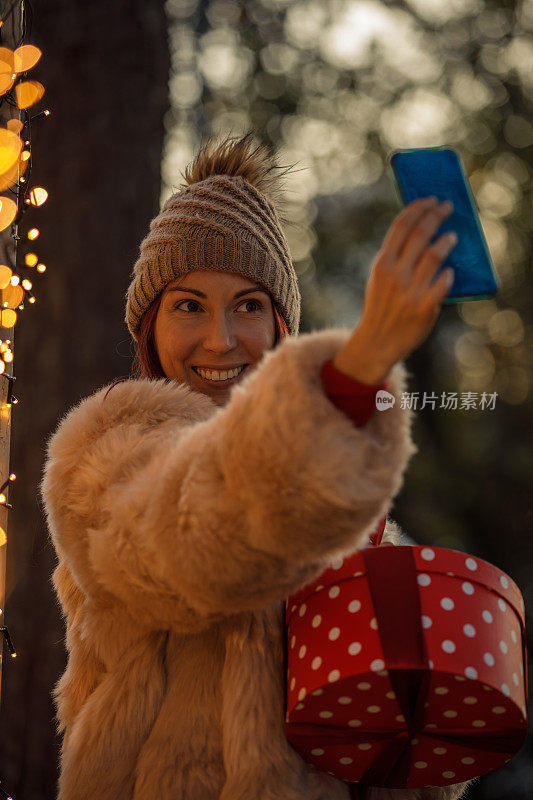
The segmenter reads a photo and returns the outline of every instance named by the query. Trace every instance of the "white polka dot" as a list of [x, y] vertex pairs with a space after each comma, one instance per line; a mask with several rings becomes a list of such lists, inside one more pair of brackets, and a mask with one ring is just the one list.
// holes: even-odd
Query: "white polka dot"
[[469, 624], [465, 624], [463, 627], [463, 631], [466, 636], [470, 638], [472, 638], [476, 636], [476, 630], [473, 625]]
[[430, 658], [428, 661], [429, 668], [432, 669], [434, 668], [434, 663]]
[[291, 608], [291, 613], [294, 612], [297, 607], [298, 606], [294, 605]]
[[473, 696], [468, 696], [463, 698], [463, 702], [468, 705], [472, 705], [476, 703], [477, 703], [477, 698]]
[[507, 654], [508, 652], [508, 648], [507, 644], [503, 641], [500, 641], [499, 643], [499, 647], [501, 651], [503, 654]]
[[323, 589], [325, 587], [322, 585], [320, 585], [315, 588], [315, 592], [317, 592]]
[[429, 616], [425, 615], [422, 615], [421, 619], [423, 628], [426, 629], [430, 628], [432, 625], [432, 620]]
[[387, 669], [379, 670], [377, 674], [381, 677], [385, 677], [389, 674]]
[[323, 711], [319, 712], [319, 717], [327, 719], [327, 718], [331, 718], [333, 716], [333, 712], [325, 710], [326, 711]]
[[469, 570], [473, 571], [477, 570], [478, 565], [476, 561], [472, 558], [467, 558], [465, 562], [466, 566]]
[[322, 619], [321, 615], [315, 615], [313, 618], [312, 622], [312, 626], [313, 628], [317, 628], [321, 623]]
[[504, 684], [501, 685], [501, 690], [504, 695], [508, 697], [509, 697], [511, 693], [508, 685], [504, 683]]
[[443, 715], [448, 718], [453, 718], [457, 717], [457, 712], [454, 710], [447, 710], [443, 712]]
[[474, 759], [471, 757], [464, 757], [461, 759], [461, 763], [468, 765], [475, 763], [475, 759]]
[[291, 680], [290, 685], [290, 690], [293, 691], [295, 686], [296, 680], [294, 676]]
[[490, 653], [486, 652], [483, 657], [484, 662], [489, 666], [494, 666], [495, 662], [494, 656]]
[[339, 759], [339, 763], [341, 764], [345, 764], [345, 765], [353, 763], [353, 759], [349, 757], [343, 757]]
[[465, 594], [469, 595], [473, 595], [474, 593], [474, 589], [473, 585], [469, 582], [464, 582], [462, 585], [462, 589]]
[[493, 622], [493, 616], [490, 611], [486, 610], [484, 610], [482, 614], [482, 616], [485, 622], [489, 623], [489, 624]]
[[298, 700], [300, 701], [304, 699], [306, 695], [306, 688], [301, 688], [298, 694]]
[[381, 671], [383, 670], [385, 666], [385, 662], [384, 661], [380, 659], [375, 659], [377, 660], [372, 661], [370, 667], [372, 671], [377, 672]]
[[366, 710], [370, 713], [378, 713], [381, 711], [381, 707], [376, 705], [369, 705]]
[[512, 676], [514, 684], [517, 686], [519, 685], [519, 679], [517, 674], [515, 673], [514, 672]]
[[340, 591], [340, 587], [336, 585], [332, 587], [331, 587], [328, 592], [328, 596], [333, 599], [335, 598], [339, 595]]
[[321, 696], [323, 693], [323, 689], [320, 688], [312, 692], [312, 695], [317, 696]]
[[300, 703], [295, 706], [295, 710], [302, 710], [305, 706], [305, 704], [304, 703]]
[[481, 720], [475, 720], [472, 722], [472, 726], [478, 728], [485, 727], [486, 723], [485, 721]]
[[329, 673], [328, 677], [328, 681], [331, 682], [336, 682], [340, 677], [340, 671], [338, 670], [333, 670]]
[[391, 691], [386, 694], [386, 698], [391, 699], [396, 699], [396, 695], [394, 691]]
[[357, 688], [360, 690], [365, 691], [369, 690], [371, 688], [371, 684], [367, 682], [361, 682], [357, 684]]
[[450, 778], [450, 779], [455, 777], [455, 772], [451, 771], [444, 771], [441, 775], [445, 778]]
[[305, 603], [301, 605], [299, 609], [299, 616], [302, 617], [305, 615], [307, 608], [306, 604]]
[[437, 728], [437, 725], [434, 723], [429, 723], [424, 726], [427, 729], [432, 729]]
[[300, 659], [304, 657], [306, 653], [306, 645], [302, 645], [300, 648], [299, 653], [299, 655], [298, 653]]
[[492, 708], [492, 713], [497, 714], [502, 714], [506, 712], [506, 711], [505, 707], [501, 706], [496, 706]]
[[442, 755], [447, 753], [447, 749], [443, 747], [437, 747], [433, 749], [433, 753], [437, 755]]
[[441, 687], [436, 687], [435, 689], [435, 693], [439, 695], [444, 695], [449, 693], [449, 689], [446, 687]]
[[356, 599], [351, 601], [348, 605], [348, 610], [350, 613], [354, 613], [358, 612], [361, 608], [361, 602]]
[[365, 751], [371, 749], [371, 747], [372, 745], [368, 743], [361, 743], [358, 745], [358, 749]]
[[311, 666], [313, 670], [315, 670], [319, 669], [322, 663], [322, 659], [319, 655], [313, 659]]
[[353, 642], [348, 646], [348, 651], [350, 655], [357, 655], [361, 652], [362, 648], [361, 643], [359, 642]]
[[517, 635], [515, 631], [516, 630], [512, 630], [510, 635], [511, 635], [512, 642], [516, 644], [517, 642]]
[[348, 726], [353, 727], [358, 727], [362, 725], [362, 721], [357, 719], [352, 719], [348, 721]]
[[455, 605], [453, 600], [449, 597], [445, 597], [441, 599], [441, 607], [445, 610], [453, 610]]
[[417, 576], [417, 581], [418, 585], [425, 587], [431, 584], [431, 579], [429, 575], [422, 573]]
[[418, 769], [423, 769], [427, 767], [427, 762], [422, 761], [418, 761], [414, 763], [414, 767]]
[[295, 645], [296, 637], [293, 635], [291, 638], [291, 645], [290, 643], [291, 649], [293, 649]]
[[318, 756], [323, 755], [325, 751], [323, 749], [319, 748], [314, 748], [311, 752], [312, 755]]
[[456, 646], [454, 642], [450, 640], [444, 640], [441, 645], [443, 651], [447, 652], [448, 653], [454, 653], [456, 649]]
[[358, 571], [354, 573], [354, 577], [358, 577], [363, 575], [364, 573], [362, 571]]
[[478, 674], [477, 670], [473, 667], [472, 666], [468, 666], [467, 668], [466, 666], [464, 673], [467, 678], [472, 679], [477, 679], [478, 675]]
[[375, 630], [377, 630], [378, 626], [377, 620], [375, 617], [371, 620], [370, 625], [370, 627]]
[[435, 552], [430, 548], [424, 548], [421, 552], [421, 556], [424, 560], [428, 561], [432, 561], [435, 557]]
[[347, 696], [342, 696], [337, 699], [337, 702], [342, 705], [347, 705], [351, 703], [352, 702], [352, 698]]
[[340, 634], [340, 628], [336, 627], [335, 627], [329, 630], [328, 637], [331, 641], [334, 641], [339, 638]]
[[501, 599], [498, 599], [498, 606], [502, 612], [505, 612], [506, 610], [506, 605], [503, 599], [499, 598]]
[[505, 576], [501, 576], [500, 578], [500, 582], [503, 588], [506, 589], [509, 587], [509, 583], [507, 578]]
[[405, 718], [403, 714], [400, 714], [396, 716], [395, 719], [397, 722], [405, 722]]

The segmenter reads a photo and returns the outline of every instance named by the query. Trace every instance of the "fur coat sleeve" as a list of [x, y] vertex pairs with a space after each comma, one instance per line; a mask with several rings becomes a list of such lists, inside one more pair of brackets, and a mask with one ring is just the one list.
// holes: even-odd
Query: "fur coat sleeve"
[[227, 405], [218, 408], [209, 398], [181, 384], [146, 380], [127, 381], [114, 387], [106, 398], [106, 387], [82, 401], [66, 415], [51, 438], [41, 488], [51, 535], [58, 554], [89, 602], [121, 602], [139, 623], [154, 629], [171, 628], [184, 633], [202, 630], [231, 614], [262, 607], [287, 596], [319, 574], [332, 559], [363, 545], [400, 490], [408, 460], [418, 450], [411, 440], [412, 411], [400, 407], [401, 392], [406, 388], [406, 369], [401, 362], [392, 369], [388, 389], [397, 398], [393, 408], [375, 412], [365, 427], [358, 428], [325, 396], [319, 375], [323, 363], [334, 356], [351, 334], [349, 328], [332, 328], [282, 340], [233, 391]]

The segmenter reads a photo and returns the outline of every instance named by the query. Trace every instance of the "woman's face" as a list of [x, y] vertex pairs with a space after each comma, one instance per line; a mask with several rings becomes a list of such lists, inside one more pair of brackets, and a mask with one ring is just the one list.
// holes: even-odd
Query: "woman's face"
[[[227, 402], [232, 387], [260, 361], [263, 353], [274, 346], [275, 332], [274, 313], [270, 295], [254, 281], [236, 273], [207, 270], [197, 270], [173, 280], [165, 287], [155, 322], [154, 333], [156, 347], [163, 371], [169, 379], [188, 384], [193, 389], [209, 396], [220, 407]], [[241, 371], [237, 377], [229, 378], [222, 373], [237, 366]], [[198, 368], [218, 370], [217, 374], [199, 374]]]

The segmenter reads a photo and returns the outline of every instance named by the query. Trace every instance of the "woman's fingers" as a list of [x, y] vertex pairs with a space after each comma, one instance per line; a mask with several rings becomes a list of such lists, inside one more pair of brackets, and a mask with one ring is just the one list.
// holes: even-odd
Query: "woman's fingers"
[[435, 274], [446, 258], [456, 245], [458, 240], [457, 234], [453, 231], [445, 234], [440, 237], [426, 250], [415, 267], [414, 278], [421, 290], [425, 290], [429, 287], [433, 285]]
[[430, 209], [421, 217], [413, 228], [409, 236], [406, 240], [398, 259], [398, 268], [400, 272], [407, 280], [411, 276], [416, 265], [427, 249], [431, 240], [444, 221], [453, 211], [453, 203], [446, 202]]
[[395, 219], [386, 236], [382, 245], [381, 252], [387, 262], [391, 264], [396, 263], [400, 253], [417, 222], [424, 216], [428, 210], [437, 206], [437, 198], [433, 197], [429, 197], [416, 200], [405, 207]]

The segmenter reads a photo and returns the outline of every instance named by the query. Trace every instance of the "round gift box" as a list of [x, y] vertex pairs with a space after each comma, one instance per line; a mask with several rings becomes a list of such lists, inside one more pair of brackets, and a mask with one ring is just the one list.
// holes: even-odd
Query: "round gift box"
[[420, 546], [367, 547], [334, 562], [316, 579], [288, 598], [286, 605], [287, 693], [285, 728], [288, 740], [306, 761], [342, 780], [396, 788], [440, 786], [466, 781], [501, 767], [519, 750], [527, 733], [527, 680], [523, 598], [511, 577], [484, 560], [454, 550]]

